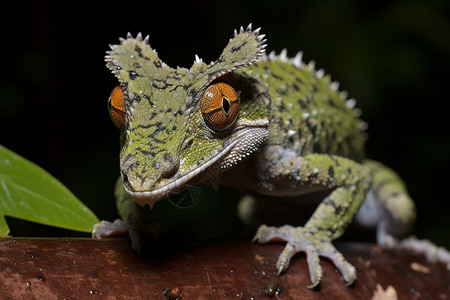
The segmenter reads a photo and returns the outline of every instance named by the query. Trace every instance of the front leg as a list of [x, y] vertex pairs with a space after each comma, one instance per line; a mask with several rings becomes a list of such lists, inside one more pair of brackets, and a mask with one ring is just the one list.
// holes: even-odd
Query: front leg
[[133, 200], [127, 195], [123, 187], [122, 181], [120, 177], [116, 184], [115, 190], [116, 204], [118, 212], [122, 220], [128, 224], [128, 233], [130, 237], [133, 249], [140, 252], [142, 245], [142, 237], [144, 228], [145, 216], [143, 207], [141, 207]]
[[116, 184], [115, 189], [116, 206], [121, 219], [117, 219], [113, 223], [106, 221], [102, 221], [94, 225], [93, 233], [93, 237], [96, 238], [108, 237], [127, 234], [127, 232], [130, 237], [133, 249], [139, 252], [142, 246], [142, 235], [149, 235], [156, 238], [160, 233], [160, 227], [158, 223], [154, 224], [148, 224], [145, 217], [144, 208], [139, 206], [133, 199], [129, 198], [124, 189], [121, 178], [119, 178]]
[[[345, 260], [341, 253], [337, 251], [331, 242], [342, 235], [358, 210], [370, 186], [371, 178], [369, 170], [365, 166], [345, 158], [324, 154], [313, 154], [302, 157], [295, 157], [283, 154], [278, 161], [278, 165], [269, 165], [267, 169], [260, 168], [263, 188], [271, 190], [271, 194], [293, 194], [297, 191], [301, 195], [305, 190], [321, 187], [333, 190], [320, 204], [305, 226], [301, 227], [283, 226], [279, 228], [262, 225], [257, 232], [255, 240], [264, 243], [275, 240], [282, 240], [287, 241], [287, 245], [279, 257], [277, 263], [279, 274], [287, 269], [291, 259], [294, 254], [301, 251], [306, 252], [308, 265], [312, 284], [309, 289], [319, 284], [322, 277], [322, 270], [319, 263], [319, 256], [329, 257], [339, 270], [347, 284], [351, 284], [356, 278], [355, 268]], [[279, 151], [278, 146], [271, 146], [266, 155], [274, 159], [275, 152]]]

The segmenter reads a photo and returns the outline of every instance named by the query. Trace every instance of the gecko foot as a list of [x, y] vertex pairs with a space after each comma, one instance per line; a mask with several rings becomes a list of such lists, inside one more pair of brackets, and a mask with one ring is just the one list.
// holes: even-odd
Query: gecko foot
[[308, 288], [312, 289], [318, 285], [322, 279], [323, 273], [322, 269], [319, 263], [319, 256], [328, 257], [339, 270], [348, 286], [352, 284], [356, 278], [356, 270], [351, 264], [347, 262], [341, 253], [333, 246], [331, 242], [301, 227], [295, 227], [287, 225], [280, 227], [270, 227], [262, 224], [259, 228], [253, 240], [264, 244], [271, 241], [278, 241], [282, 240], [288, 242], [278, 259], [276, 265], [279, 275], [287, 269], [291, 259], [297, 252], [305, 252], [307, 260], [308, 267], [310, 274], [310, 279], [312, 283]]
[[127, 235], [128, 231], [128, 223], [125, 221], [118, 219], [117, 218], [114, 222], [110, 222], [104, 220], [98, 223], [94, 224], [92, 232], [92, 237], [95, 239], [99, 239], [108, 237], [121, 236]]
[[145, 225], [141, 223], [131, 221], [129, 222], [118, 219], [117, 218], [114, 222], [102, 221], [94, 225], [92, 233], [92, 238], [97, 239], [119, 236], [125, 236], [128, 234], [130, 237], [133, 249], [139, 253], [141, 249], [143, 241], [143, 235], [147, 235], [153, 238], [157, 238], [160, 234], [161, 230], [159, 223]]
[[106, 221], [104, 220], [95, 224], [93, 228], [92, 235], [93, 239], [98, 239], [110, 237], [123, 236], [129, 235], [132, 243], [132, 248], [139, 253], [142, 245], [142, 237], [140, 231], [140, 226], [136, 222], [130, 223], [121, 219], [117, 219], [113, 222]]
[[422, 240], [412, 236], [406, 239], [405, 239], [400, 242], [400, 248], [405, 249], [413, 253], [426, 255], [425, 256], [428, 262], [434, 263], [438, 262], [444, 264], [449, 271], [450, 269], [450, 253], [447, 249], [438, 246], [428, 240]]

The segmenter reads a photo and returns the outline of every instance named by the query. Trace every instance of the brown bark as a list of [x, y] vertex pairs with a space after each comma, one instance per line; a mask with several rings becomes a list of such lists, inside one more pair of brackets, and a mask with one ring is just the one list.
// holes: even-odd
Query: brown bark
[[132, 251], [129, 240], [125, 238], [96, 240], [82, 239], [17, 239], [8, 238], [0, 240], [0, 298], [5, 299], [166, 299], [181, 293], [182, 299], [270, 299], [265, 290], [269, 285], [279, 287], [280, 293], [272, 299], [341, 299], [450, 299], [450, 273], [443, 265], [427, 263], [424, 258], [397, 251], [382, 251], [378, 246], [367, 244], [337, 244], [345, 257], [357, 268], [358, 279], [352, 287], [346, 287], [340, 275], [333, 265], [324, 259], [321, 263], [324, 273], [320, 287], [310, 291], [305, 287], [310, 284], [305, 258], [301, 253], [295, 256], [288, 271], [280, 276], [276, 275], [275, 260], [283, 248], [282, 244], [258, 245], [246, 241], [223, 243], [208, 243], [189, 245], [166, 244], [162, 243], [147, 244], [140, 255]]

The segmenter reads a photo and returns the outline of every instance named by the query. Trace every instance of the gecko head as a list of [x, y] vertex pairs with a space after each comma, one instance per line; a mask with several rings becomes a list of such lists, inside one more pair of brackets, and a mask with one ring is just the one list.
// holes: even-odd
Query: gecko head
[[144, 40], [140, 34], [135, 39], [130, 35], [118, 45], [112, 45], [106, 56], [107, 67], [118, 77], [120, 85], [113, 90], [109, 99], [110, 114], [114, 123], [121, 131], [120, 169], [124, 187], [128, 195], [141, 205], [148, 204], [152, 207], [155, 202], [181, 191], [192, 185], [214, 180], [219, 174], [256, 150], [268, 138], [268, 95], [251, 78], [233, 73], [237, 69], [243, 68], [257, 61], [264, 52], [265, 46], [263, 36], [259, 34], [259, 29], [252, 31], [250, 24], [246, 29], [241, 28], [230, 41], [216, 61], [206, 64], [196, 56], [194, 63], [190, 69], [170, 67], [160, 60], [156, 52], [150, 47], [147, 36]]

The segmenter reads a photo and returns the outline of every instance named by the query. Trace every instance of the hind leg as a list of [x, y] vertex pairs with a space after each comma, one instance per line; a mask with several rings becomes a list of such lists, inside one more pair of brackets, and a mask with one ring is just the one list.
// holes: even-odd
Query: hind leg
[[358, 213], [355, 218], [356, 222], [366, 227], [371, 227], [376, 229], [377, 237], [377, 243], [384, 248], [392, 248], [405, 249], [417, 253], [425, 255], [428, 261], [434, 262], [438, 261], [443, 263], [450, 267], [450, 254], [446, 249], [439, 247], [427, 240], [419, 240], [414, 237], [403, 238], [408, 236], [414, 223], [416, 216], [416, 209], [414, 203], [408, 194], [405, 185], [399, 176], [394, 171], [380, 163], [368, 160], [363, 163], [372, 171], [372, 187]]
[[372, 187], [355, 219], [360, 224], [365, 227], [375, 228], [377, 233], [377, 241], [380, 246], [391, 248], [396, 246], [399, 239], [408, 235], [414, 223], [416, 216], [416, 211], [414, 203], [408, 194], [405, 185], [399, 176], [392, 170], [380, 163], [371, 160], [367, 160], [363, 163], [371, 170], [372, 176]]

